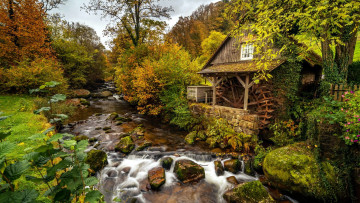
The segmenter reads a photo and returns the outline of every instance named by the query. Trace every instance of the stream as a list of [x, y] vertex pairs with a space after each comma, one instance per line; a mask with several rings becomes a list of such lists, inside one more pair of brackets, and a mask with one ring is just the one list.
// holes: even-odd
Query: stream
[[[104, 150], [108, 156], [108, 165], [102, 170], [97, 175], [100, 182], [98, 188], [104, 195], [106, 202], [136, 202], [193, 203], [221, 203], [226, 202], [222, 197], [225, 192], [234, 186], [225, 179], [228, 177], [235, 176], [239, 183], [257, 180], [258, 178], [247, 175], [242, 172], [235, 174], [225, 171], [225, 175], [219, 176], [215, 175], [214, 160], [220, 160], [223, 162], [231, 157], [224, 157], [220, 158], [210, 151], [205, 144], [195, 145], [187, 145], [184, 140], [186, 132], [179, 130], [152, 117], [137, 114], [136, 110], [125, 101], [118, 95], [115, 94], [107, 98], [98, 98], [90, 99], [90, 107], [81, 109], [72, 116], [69, 122], [62, 130], [62, 132], [77, 135], [85, 135], [91, 138], [97, 138], [96, 142], [91, 144], [87, 150], [98, 149]], [[119, 152], [115, 152], [115, 146], [119, 141], [119, 136], [130, 131], [140, 125], [145, 129], [144, 138], [152, 142], [152, 146], [140, 152], [134, 150], [127, 156]], [[205, 168], [205, 179], [197, 183], [189, 184], [182, 184], [175, 176], [173, 172], [174, 164], [178, 159], [188, 159], [193, 161]], [[150, 189], [148, 179], [148, 171], [155, 167], [160, 166], [160, 159], [166, 156], [174, 159], [171, 169], [165, 172], [166, 178], [166, 182], [159, 191], [154, 191]], [[118, 126], [114, 121], [107, 119], [113, 111], [117, 113], [121, 116], [132, 119], [130, 121]], [[105, 84], [98, 92], [114, 89], [113, 85], [109, 84]], [[111, 127], [111, 131], [105, 132], [102, 128], [106, 126]]]

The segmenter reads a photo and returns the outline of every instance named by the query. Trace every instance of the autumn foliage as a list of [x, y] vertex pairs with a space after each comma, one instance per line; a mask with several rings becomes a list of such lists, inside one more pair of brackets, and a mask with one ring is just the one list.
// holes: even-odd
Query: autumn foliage
[[46, 38], [48, 33], [44, 21], [44, 13], [41, 9], [41, 6], [34, 0], [17, 0], [16, 2], [12, 0], [4, 1], [0, 1], [0, 65], [8, 67], [28, 58], [33, 59], [36, 57], [49, 57], [51, 54], [50, 45]]
[[170, 110], [169, 103], [174, 99], [168, 99], [171, 97], [182, 102], [184, 101], [185, 89], [188, 85], [199, 83], [200, 79], [196, 72], [199, 71], [199, 65], [191, 61], [191, 56], [178, 45], [166, 43], [154, 46], [146, 46], [144, 45], [132, 48], [124, 53], [119, 59], [116, 75], [116, 82], [124, 95], [126, 100], [137, 105], [138, 110], [142, 113], [146, 113], [152, 115], [157, 115], [165, 111]]

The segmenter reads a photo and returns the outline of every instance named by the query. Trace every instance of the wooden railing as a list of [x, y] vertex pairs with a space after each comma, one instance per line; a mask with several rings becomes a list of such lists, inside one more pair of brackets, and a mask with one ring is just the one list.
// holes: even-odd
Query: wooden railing
[[332, 95], [334, 99], [335, 100], [340, 101], [344, 101], [344, 98], [341, 96], [344, 95], [346, 91], [355, 91], [360, 90], [360, 85], [355, 85], [351, 86], [339, 84], [332, 84], [330, 88], [330, 95]]

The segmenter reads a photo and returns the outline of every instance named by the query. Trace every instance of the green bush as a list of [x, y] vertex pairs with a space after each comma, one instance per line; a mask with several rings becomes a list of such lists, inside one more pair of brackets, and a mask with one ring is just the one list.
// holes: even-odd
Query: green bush
[[274, 136], [270, 138], [275, 144], [275, 145], [279, 147], [294, 143], [295, 140], [297, 140], [301, 132], [300, 130], [293, 120], [289, 120], [287, 121], [276, 121], [274, 124], [270, 125], [270, 128], [273, 132]]
[[67, 88], [67, 82], [63, 75], [63, 71], [60, 66], [55, 60], [49, 59], [43, 59], [37, 58], [33, 61], [24, 61], [20, 62], [18, 66], [14, 66], [9, 69], [2, 70], [2, 77], [0, 77], [0, 84], [2, 91], [10, 92], [15, 93], [28, 93], [30, 89], [34, 89], [47, 82], [53, 81], [57, 81], [61, 83], [58, 87], [52, 90], [51, 94], [60, 93], [64, 93]]
[[360, 91], [354, 92], [350, 91], [352, 92], [347, 92], [346, 91], [344, 95], [341, 96], [345, 97], [345, 101], [342, 106], [341, 110], [345, 115], [345, 123], [343, 123], [343, 128], [344, 126], [345, 132], [343, 138], [344, 139], [346, 144], [350, 145], [355, 144], [353, 143], [359, 144], [360, 138]]

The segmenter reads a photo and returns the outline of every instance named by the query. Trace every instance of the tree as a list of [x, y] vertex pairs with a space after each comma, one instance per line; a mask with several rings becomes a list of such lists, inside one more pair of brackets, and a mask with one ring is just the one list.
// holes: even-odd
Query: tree
[[40, 3], [42, 10], [43, 10], [47, 13], [49, 11], [53, 9], [58, 8], [59, 5], [63, 4], [68, 0], [38, 0], [39, 4]]
[[46, 25], [43, 20], [44, 13], [39, 4], [34, 0], [19, 0], [17, 1], [11, 0], [0, 2], [0, 65], [4, 67], [8, 67], [27, 58], [32, 59], [36, 57], [47, 57], [51, 56], [50, 44], [47, 40], [47, 32]]
[[[348, 65], [352, 63], [358, 28], [360, 21], [360, 2], [348, 0], [318, 0], [298, 1], [292, 0], [288, 1], [276, 0], [259, 0], [249, 1], [233, 0], [227, 10], [229, 17], [237, 20], [236, 24], [235, 35], [240, 36], [247, 30], [251, 30], [254, 42], [258, 45], [256, 52], [273, 59], [277, 54], [274, 54], [275, 49], [262, 49], [270, 44], [277, 44], [279, 49], [276, 53], [281, 54], [287, 52], [296, 51], [292, 45], [302, 48], [303, 56], [309, 50], [300, 44], [304, 42], [315, 41], [312, 45], [319, 46], [322, 54], [322, 59], [326, 81], [331, 82], [346, 82]], [[292, 46], [292, 50], [288, 49]]]
[[150, 36], [150, 32], [159, 28], [164, 28], [165, 22], [158, 20], [164, 18], [170, 18], [169, 12], [174, 10], [170, 7], [163, 7], [157, 4], [158, 0], [91, 0], [89, 4], [84, 6], [88, 12], [101, 12], [103, 17], [108, 17], [117, 22], [116, 26], [114, 30], [119, 33], [119, 29], [127, 34], [131, 39], [134, 46], [138, 46], [138, 45], [146, 40]]

